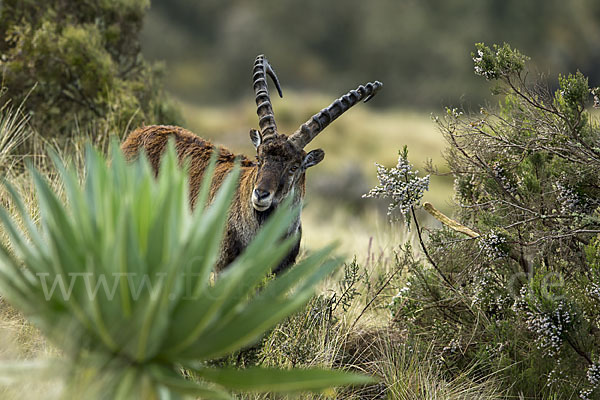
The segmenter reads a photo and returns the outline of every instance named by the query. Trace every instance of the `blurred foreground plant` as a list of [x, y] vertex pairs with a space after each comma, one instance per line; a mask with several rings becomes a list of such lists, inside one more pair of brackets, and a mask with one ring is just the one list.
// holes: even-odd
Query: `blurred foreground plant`
[[[57, 156], [53, 157], [68, 197], [68, 205], [64, 204], [37, 170], [31, 171], [37, 189], [40, 217], [39, 227], [32, 219], [14, 187], [4, 182], [20, 215], [20, 224], [0, 206], [0, 219], [10, 238], [11, 250], [0, 244], [0, 293], [48, 337], [64, 354], [68, 378], [65, 396], [81, 398], [177, 398], [189, 396], [208, 398], [232, 398], [228, 391], [280, 391], [322, 390], [339, 385], [369, 383], [371, 378], [337, 371], [310, 370], [283, 370], [256, 368], [241, 370], [211, 368], [204, 361], [225, 355], [252, 343], [264, 332], [305, 304], [313, 294], [315, 284], [340, 264], [340, 260], [330, 257], [332, 245], [314, 253], [277, 278], [264, 284], [264, 278], [288, 251], [295, 239], [280, 240], [296, 211], [285, 206], [279, 207], [244, 253], [227, 269], [215, 278], [212, 273], [238, 176], [237, 171], [228, 176], [211, 205], [204, 207], [211, 179], [204, 179], [195, 211], [189, 209], [187, 176], [179, 167], [172, 145], [163, 161], [157, 180], [145, 158], [132, 165], [126, 164], [117, 146], [113, 146], [110, 166], [91, 146], [87, 149], [85, 178], [82, 185], [73, 170], [65, 168]], [[33, 371], [33, 365], [4, 364], [0, 372]], [[200, 380], [185, 379], [181, 370], [192, 370]]]

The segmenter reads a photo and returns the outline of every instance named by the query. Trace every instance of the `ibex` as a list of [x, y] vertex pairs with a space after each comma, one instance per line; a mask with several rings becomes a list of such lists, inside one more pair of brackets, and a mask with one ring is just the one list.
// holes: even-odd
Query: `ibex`
[[[265, 220], [283, 199], [291, 196], [293, 204], [302, 204], [305, 192], [305, 171], [323, 160], [325, 151], [318, 149], [306, 153], [303, 148], [334, 120], [361, 100], [369, 101], [383, 85], [378, 81], [359, 86], [356, 90], [352, 90], [312, 117], [291, 135], [287, 136], [278, 132], [268, 90], [266, 76], [270, 76], [281, 98], [282, 93], [279, 81], [273, 69], [262, 54], [255, 59], [252, 76], [260, 130], [250, 129], [250, 138], [257, 152], [256, 161], [252, 161], [244, 156], [236, 156], [223, 147], [218, 147], [183, 128], [171, 126], [146, 126], [133, 131], [124, 142], [121, 147], [127, 159], [135, 159], [141, 149], [146, 152], [153, 169], [157, 174], [161, 156], [167, 145], [169, 138], [174, 138], [175, 145], [179, 160], [189, 159], [190, 203], [194, 206], [204, 171], [208, 165], [213, 153], [217, 153], [217, 163], [209, 197], [210, 202], [225, 177], [233, 168], [236, 160], [242, 165], [238, 188], [233, 200], [216, 270], [220, 270], [232, 262], [251, 241]], [[287, 235], [298, 234], [298, 242], [273, 272], [278, 273], [294, 263], [300, 248], [301, 223], [299, 214], [287, 231]]]

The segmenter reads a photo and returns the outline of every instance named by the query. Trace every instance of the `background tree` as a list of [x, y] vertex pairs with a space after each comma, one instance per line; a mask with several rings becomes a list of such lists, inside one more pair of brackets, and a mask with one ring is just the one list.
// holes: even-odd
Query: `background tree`
[[161, 67], [145, 62], [140, 51], [139, 35], [144, 15], [149, 5], [149, 0], [127, 0], [81, 1], [53, 0], [42, 2], [30, 0], [6, 0], [0, 10], [0, 69], [4, 85], [8, 88], [7, 97], [18, 103], [26, 97], [33, 127], [44, 136], [65, 136], [76, 130], [121, 133], [129, 126], [135, 126], [144, 121], [151, 123], [176, 122], [177, 115], [161, 88]]

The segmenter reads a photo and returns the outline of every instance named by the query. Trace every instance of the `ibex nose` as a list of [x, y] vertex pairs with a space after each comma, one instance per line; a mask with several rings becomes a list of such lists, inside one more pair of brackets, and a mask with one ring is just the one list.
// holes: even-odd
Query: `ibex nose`
[[256, 188], [253, 193], [256, 200], [261, 201], [269, 197], [270, 196], [270, 192]]

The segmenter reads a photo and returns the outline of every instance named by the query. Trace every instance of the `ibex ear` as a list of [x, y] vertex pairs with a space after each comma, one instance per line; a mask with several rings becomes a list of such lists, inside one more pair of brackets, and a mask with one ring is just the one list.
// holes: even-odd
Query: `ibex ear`
[[257, 149], [262, 142], [262, 138], [261, 134], [258, 130], [252, 129], [250, 131], [250, 137], [252, 142], [256, 149]]
[[311, 151], [310, 151], [305, 157], [302, 164], [302, 169], [306, 169], [317, 164], [322, 161], [325, 155], [324, 151], [321, 149], [316, 149]]

